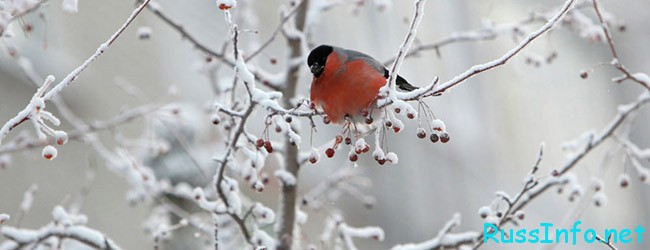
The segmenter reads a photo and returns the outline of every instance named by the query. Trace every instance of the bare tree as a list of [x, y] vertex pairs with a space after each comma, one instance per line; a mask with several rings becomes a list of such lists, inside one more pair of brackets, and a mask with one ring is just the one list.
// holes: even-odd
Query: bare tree
[[[542, 144], [517, 192], [496, 191], [490, 204], [477, 208], [481, 226], [461, 228], [461, 213], [457, 212], [433, 234], [419, 240], [394, 238], [381, 247], [397, 249], [479, 249], [489, 245], [485, 233], [524, 226], [528, 209], [542, 202], [541, 196], [551, 190], [569, 193], [568, 201], [576, 201], [559, 225], [579, 220], [588, 203], [600, 208], [607, 204], [605, 167], [594, 173], [583, 174], [585, 158], [605, 157], [598, 164], [607, 167], [611, 158], [623, 157], [622, 170], [616, 169], [618, 186], [626, 188], [633, 182], [626, 166], [632, 166], [642, 184], [648, 182], [650, 151], [632, 134], [643, 109], [650, 101], [650, 77], [625, 65], [613, 34], [627, 30], [627, 25], [603, 8], [598, 0], [567, 0], [556, 6], [548, 5], [517, 17], [518, 21], [499, 24], [487, 22], [480, 28], [455, 32], [436, 41], [425, 43], [417, 35], [428, 26], [423, 17], [437, 13], [421, 0], [411, 2], [347, 0], [293, 0], [277, 5], [279, 19], [275, 25], [258, 24], [259, 3], [252, 0], [217, 0], [208, 12], [224, 19], [218, 23], [220, 41], [206, 40], [171, 11], [180, 4], [140, 0], [122, 24], [83, 62], [59, 81], [52, 75], [42, 76], [26, 53], [13, 46], [18, 31], [24, 33], [29, 41], [36, 28], [47, 26], [46, 12], [57, 2], [30, 0], [0, 1], [0, 39], [5, 40], [6, 56], [18, 75], [33, 86], [34, 94], [16, 115], [3, 114], [7, 121], [0, 129], [0, 170], [31, 161], [59, 160], [71, 141], [80, 142], [105, 162], [106, 168], [128, 183], [127, 200], [133, 204], [146, 203], [151, 209], [143, 223], [151, 239], [145, 239], [156, 249], [356, 249], [360, 239], [386, 240], [392, 232], [381, 226], [354, 226], [359, 222], [345, 213], [346, 196], [370, 209], [380, 200], [391, 200], [389, 196], [372, 196], [371, 177], [358, 166], [382, 170], [385, 164], [401, 167], [399, 147], [414, 148], [433, 145], [417, 139], [453, 146], [455, 134], [472, 133], [458, 129], [458, 123], [444, 123], [448, 119], [432, 104], [457, 88], [476, 88], [475, 79], [510, 64], [528, 64], [560, 80], [578, 78], [589, 81], [600, 78], [634, 86], [635, 99], [617, 107], [614, 116], [597, 131], [586, 131], [577, 139], [561, 146], [567, 156], [561, 165], [544, 166], [549, 149], [560, 146]], [[311, 49], [320, 43], [318, 29], [328, 25], [328, 12], [338, 8], [348, 8], [357, 14], [362, 11], [397, 13], [398, 7], [409, 10], [408, 25], [400, 28], [401, 44], [386, 62], [388, 73], [386, 84], [380, 91], [365, 124], [349, 121], [335, 125], [304, 95], [311, 77], [306, 70], [305, 59]], [[119, 53], [122, 37], [137, 25], [136, 38], [146, 43], [157, 40], [152, 28], [138, 22], [142, 17], [179, 35], [194, 48], [199, 74], [209, 85], [210, 97], [199, 101], [204, 107], [155, 98], [138, 84], [116, 79], [115, 85], [140, 104], [103, 121], [89, 122], [73, 110], [74, 98], [62, 98], [63, 94], [106, 54]], [[39, 185], [32, 185], [24, 194], [21, 204], [8, 200], [0, 208], [19, 207], [15, 216], [0, 212], [1, 249], [71, 248], [120, 249], [116, 239], [88, 225], [88, 218], [81, 211], [95, 181], [97, 169], [91, 167], [77, 195], [59, 202], [52, 211], [52, 220], [37, 229], [28, 229], [20, 224], [28, 216]], [[487, 61], [475, 61], [462, 72], [439, 77], [431, 72], [420, 73], [430, 81], [409, 93], [396, 90], [397, 74], [405, 63], [415, 58], [446, 59], [441, 50], [457, 50], [461, 43], [476, 44], [511, 37], [510, 48]], [[592, 68], [577, 72], [553, 71], [552, 64], [563, 56], [555, 50], [542, 57], [530, 50], [545, 37], [550, 41], [561, 40], [548, 34], [553, 31], [579, 35], [581, 43], [593, 43], [609, 53], [606, 64], [593, 63]], [[322, 178], [320, 183], [305, 179], [301, 173], [311, 166], [341, 165], [347, 164]], [[144, 121], [136, 136], [127, 136], [125, 126], [140, 117]], [[61, 9], [68, 13], [78, 13], [77, 0], [63, 0]], [[616, 249], [616, 241], [609, 236], [593, 235], [605, 247]], [[463, 150], [449, 150], [453, 158], [481, 158]], [[409, 211], [390, 211], [385, 217], [406, 217]], [[18, 154], [40, 148], [38, 159]], [[522, 178], [501, 178], [512, 186]], [[403, 145], [409, 135], [419, 146]], [[602, 64], [614, 70], [599, 75]], [[578, 180], [585, 175], [589, 178], [588, 188]], [[408, 158], [426, 159], [425, 155], [405, 154]], [[286, 58], [279, 58], [277, 48], [281, 46]], [[274, 27], [261, 36], [259, 28]], [[604, 153], [598, 150], [608, 143], [610, 148]], [[169, 99], [173, 99], [175, 88], [169, 88]], [[483, 166], [477, 173], [497, 166]], [[466, 126], [464, 130], [477, 129], [481, 126]], [[42, 24], [33, 22], [34, 17], [44, 20]], [[484, 225], [492, 225], [492, 231], [485, 231]], [[346, 155], [341, 162], [334, 155]], [[483, 196], [463, 199], [483, 200]]]

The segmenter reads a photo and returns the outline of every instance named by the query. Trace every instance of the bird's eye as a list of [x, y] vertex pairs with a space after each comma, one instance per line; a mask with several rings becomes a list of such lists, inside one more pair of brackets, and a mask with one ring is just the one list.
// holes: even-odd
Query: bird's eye
[[316, 77], [320, 76], [322, 73], [324, 69], [325, 68], [318, 63], [316, 62], [310, 66], [310, 70], [312, 74]]

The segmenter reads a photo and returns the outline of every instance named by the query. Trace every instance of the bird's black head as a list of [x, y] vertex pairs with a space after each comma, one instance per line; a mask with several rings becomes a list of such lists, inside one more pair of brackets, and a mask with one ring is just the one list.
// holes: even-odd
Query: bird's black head
[[323, 72], [325, 68], [327, 58], [333, 51], [333, 47], [328, 45], [320, 45], [312, 50], [308, 56], [307, 63], [310, 68], [311, 73], [316, 77], [319, 77]]

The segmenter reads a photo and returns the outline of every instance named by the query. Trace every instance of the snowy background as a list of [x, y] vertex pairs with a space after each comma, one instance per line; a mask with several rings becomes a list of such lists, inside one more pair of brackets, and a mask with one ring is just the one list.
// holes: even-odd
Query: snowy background
[[[518, 192], [535, 161], [541, 142], [546, 145], [540, 171], [545, 174], [563, 165], [567, 158], [561, 144], [575, 139], [587, 130], [602, 130], [617, 112], [617, 105], [634, 101], [642, 89], [634, 83], [613, 84], [610, 79], [619, 74], [610, 66], [598, 66], [585, 80], [578, 77], [581, 71], [612, 60], [605, 43], [590, 42], [575, 31], [559, 28], [544, 36], [506, 65], [473, 78], [441, 96], [426, 99], [436, 116], [444, 120], [452, 138], [448, 144], [432, 144], [415, 136], [415, 122], [406, 121], [406, 129], [401, 134], [389, 136], [389, 148], [400, 156], [399, 164], [379, 166], [367, 155], [361, 157], [358, 169], [373, 182], [364, 192], [375, 197], [375, 205], [369, 210], [354, 197], [344, 196], [334, 204], [325, 204], [321, 211], [311, 211], [303, 240], [317, 243], [322, 224], [317, 221], [333, 209], [339, 209], [350, 226], [381, 226], [386, 233], [385, 241], [355, 240], [361, 249], [385, 249], [400, 243], [419, 242], [432, 238], [454, 213], [462, 214], [462, 225], [455, 231], [482, 230], [483, 220], [477, 215], [478, 208], [493, 202], [495, 191]], [[184, 108], [198, 113], [213, 99], [209, 81], [199, 71], [203, 58], [190, 44], [149, 12], [144, 11], [105, 55], [80, 76], [62, 95], [73, 111], [89, 122], [109, 119], [125, 109], [147, 103], [181, 103]], [[142, 223], [150, 211], [148, 204], [129, 205], [125, 197], [127, 181], [104, 168], [105, 163], [85, 144], [74, 141], [60, 148], [56, 161], [42, 160], [39, 148], [13, 154], [11, 167], [0, 171], [0, 213], [15, 214], [24, 193], [34, 182], [39, 186], [32, 209], [22, 222], [23, 227], [36, 228], [50, 221], [52, 208], [58, 204], [65, 204], [82, 190], [88, 169], [96, 169], [96, 177], [81, 211], [90, 217], [88, 225], [103, 232], [126, 249], [152, 248], [152, 238], [142, 230]], [[62, 11], [59, 1], [50, 1], [42, 7], [46, 22], [34, 14], [23, 18], [23, 22], [34, 23], [34, 31], [24, 35], [17, 23], [10, 27], [17, 36], [0, 43], [0, 121], [4, 122], [25, 106], [34, 91], [5, 49], [14, 46], [20, 55], [31, 59], [37, 72], [43, 76], [51, 74], [60, 79], [86, 59], [124, 20], [133, 8], [133, 1], [80, 1], [77, 15]], [[650, 229], [650, 187], [639, 182], [636, 173], [620, 152], [605, 156], [620, 144], [609, 140], [574, 169], [579, 181], [586, 188], [592, 175], [603, 179], [608, 200], [606, 207], [595, 207], [590, 200], [580, 205], [568, 201], [568, 194], [551, 191], [528, 206], [523, 227], [533, 227], [542, 222], [558, 223], [578, 215], [584, 226], [599, 229], [643, 226]], [[412, 2], [398, 0], [382, 12], [375, 1], [337, 6], [322, 14], [310, 39], [316, 44], [325, 43], [366, 52], [383, 62], [394, 57], [406, 34], [413, 10]], [[432, 43], [459, 31], [476, 30], [491, 22], [495, 24], [515, 23], [526, 19], [531, 11], [547, 11], [564, 1], [531, 1], [513, 0], [451, 1], [429, 0], [415, 43]], [[452, 44], [440, 48], [440, 57], [430, 50], [405, 61], [400, 74], [415, 85], [424, 86], [437, 76], [444, 81], [464, 71], [469, 67], [498, 57], [516, 45], [507, 33], [493, 40]], [[648, 1], [629, 0], [613, 1], [603, 1], [603, 7], [626, 26], [626, 32], [612, 31], [622, 62], [633, 71], [648, 71], [650, 65]], [[199, 40], [218, 50], [223, 42], [230, 39], [229, 30], [213, 1], [178, 1], [159, 0], [159, 5]], [[254, 49], [274, 31], [278, 23], [278, 5], [285, 1], [262, 1], [239, 1], [239, 5], [249, 5], [253, 18], [233, 10], [233, 14], [241, 29], [258, 30], [239, 34], [243, 51]], [[322, 157], [318, 164], [305, 166], [300, 173], [300, 194], [305, 192], [339, 169], [352, 167], [343, 152], [330, 159]], [[273, 73], [285, 69], [287, 52], [284, 39], [279, 38], [253, 62]], [[650, 113], [647, 107], [641, 109], [631, 130], [631, 139], [642, 148], [650, 147]], [[263, 193], [258, 194], [241, 187], [251, 198], [277, 209], [278, 180], [272, 180]], [[126, 138], [138, 138], [148, 126], [142, 118], [117, 129]], [[318, 146], [334, 137], [339, 127], [318, 123], [318, 131], [312, 139]], [[200, 115], [194, 127], [203, 143], [216, 133], [214, 127], [197, 125], [208, 120]], [[311, 79], [306, 66], [302, 72], [298, 93], [307, 98]], [[527, 58], [545, 58], [554, 53], [558, 56], [550, 64], [543, 61], [538, 67], [527, 62]], [[618, 175], [628, 173], [633, 177], [629, 188], [619, 188]], [[151, 39], [141, 41], [137, 36], [138, 27], [151, 27]], [[619, 245], [623, 249], [650, 249], [650, 235], [642, 244]], [[136, 86], [141, 92], [135, 97], [125, 93], [120, 84]], [[261, 133], [263, 123], [259, 114], [252, 126], [251, 132]], [[488, 244], [483, 249], [518, 249], [522, 247]], [[102, 131], [100, 137], [114, 144], [111, 134]], [[308, 133], [304, 133], [302, 147], [309, 148]], [[223, 76], [227, 80], [232, 71], [224, 65]], [[528, 33], [541, 24], [526, 26]], [[17, 129], [33, 132], [28, 125]], [[176, 94], [169, 95], [170, 87], [176, 89]], [[585, 8], [585, 13], [593, 14], [592, 8]], [[575, 249], [595, 249], [591, 245]], [[64, 121], [62, 129], [70, 129]], [[19, 133], [13, 130], [9, 138]], [[577, 215], [572, 212], [577, 205]]]

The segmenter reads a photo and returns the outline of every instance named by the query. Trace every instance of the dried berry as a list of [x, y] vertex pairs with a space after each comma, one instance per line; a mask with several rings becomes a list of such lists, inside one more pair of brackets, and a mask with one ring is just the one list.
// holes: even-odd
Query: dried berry
[[416, 134], [418, 138], [422, 139], [426, 138], [426, 131], [422, 128], [418, 128], [417, 132]]
[[349, 155], [349, 160], [353, 162], [356, 162], [358, 159], [358, 155], [354, 153], [353, 153]]
[[49, 160], [53, 160], [57, 155], [57, 149], [50, 145], [47, 145], [42, 151], [42, 155], [45, 159]]
[[337, 135], [335, 138], [335, 144], [340, 144], [343, 140], [343, 139], [342, 135]]
[[334, 156], [335, 152], [333, 148], [328, 148], [325, 153], [326, 153], [326, 155], [328, 158], [332, 158]]
[[628, 174], [624, 173], [620, 175], [619, 176], [619, 183], [622, 188], [625, 188], [629, 186], [630, 182], [630, 178]]
[[273, 152], [273, 148], [271, 143], [270, 141], [266, 141], [265, 143], [264, 141], [264, 147], [268, 153], [272, 153]]
[[264, 146], [265, 142], [264, 140], [260, 138], [260, 140], [259, 138], [256, 142], [256, 147], [260, 148]]
[[345, 139], [345, 143], [346, 145], [350, 145], [351, 143], [351, 138], [350, 137], [346, 137]]
[[583, 80], [584, 79], [588, 78], [588, 72], [586, 71], [581, 71], [580, 76]]
[[323, 119], [323, 123], [326, 124], [330, 124], [331, 121], [330, 120], [327, 116], [324, 116]]
[[369, 144], [365, 144], [365, 146], [362, 150], [363, 153], [365, 153], [369, 152], [370, 148]]
[[55, 131], [54, 133], [54, 137], [56, 144], [61, 145], [63, 145], [68, 142], [68, 134], [63, 131]]
[[447, 143], [450, 139], [450, 137], [448, 133], [446, 132], [442, 132], [440, 136], [440, 141], [443, 143]]
[[374, 120], [373, 119], [372, 117], [366, 117], [365, 119], [365, 123], [368, 124], [372, 124]]
[[439, 136], [437, 134], [433, 133], [430, 136], [430, 141], [433, 143], [435, 143], [439, 141]]

